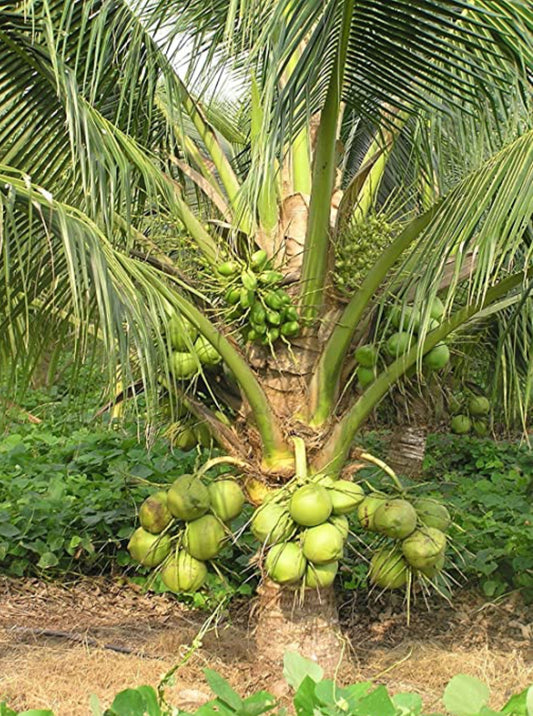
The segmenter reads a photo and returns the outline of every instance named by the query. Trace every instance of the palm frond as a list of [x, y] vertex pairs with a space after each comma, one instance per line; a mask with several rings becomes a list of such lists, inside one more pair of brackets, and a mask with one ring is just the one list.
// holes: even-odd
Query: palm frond
[[[405, 0], [386, 2], [366, 0], [355, 3], [346, 61], [343, 99], [347, 107], [376, 120], [383, 105], [410, 111], [426, 109], [429, 104], [439, 109], [454, 96], [472, 112], [482, 95], [506, 94], [510, 77], [519, 72], [526, 82], [524, 68], [532, 67], [533, 49], [532, 41], [533, 14], [528, 4], [501, 2], [484, 3], [470, 2], [440, 2], [432, 0], [416, 3]], [[281, 115], [293, 117], [297, 128], [304, 118], [302, 107], [315, 111], [322, 104], [338, 42], [341, 3], [323, 3], [315, 0], [305, 4], [305, 10], [294, 10], [294, 24], [298, 29], [283, 36], [283, 56], [289, 55], [309, 30], [310, 15], [313, 31], [301, 59], [283, 93], [275, 124], [281, 123]], [[281, 17], [290, 11], [286, 7], [278, 10]]]

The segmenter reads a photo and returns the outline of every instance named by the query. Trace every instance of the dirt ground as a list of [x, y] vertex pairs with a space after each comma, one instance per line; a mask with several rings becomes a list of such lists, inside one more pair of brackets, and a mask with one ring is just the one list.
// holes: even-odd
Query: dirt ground
[[[170, 704], [193, 710], [211, 697], [202, 670], [207, 666], [220, 672], [242, 696], [264, 687], [281, 692], [281, 670], [267, 670], [255, 659], [253, 637], [249, 625], [249, 604], [235, 604], [203, 638], [199, 647], [191, 653], [190, 646], [208, 615], [187, 610], [168, 595], [143, 595], [137, 587], [99, 579], [84, 579], [71, 584], [46, 583], [35, 580], [0, 579], [0, 697], [15, 709], [52, 708], [57, 716], [84, 716], [90, 713], [89, 696], [96, 693], [105, 708], [120, 689], [146, 684], [156, 686], [165, 674], [189, 654], [189, 659], [176, 672], [173, 684], [165, 691]], [[400, 599], [393, 595], [376, 602], [361, 595], [350, 595], [339, 608], [350, 655], [337, 677], [341, 683], [370, 679], [387, 685], [392, 692], [414, 690], [422, 696], [428, 710], [441, 708], [439, 699], [448, 680], [457, 673], [466, 673], [483, 679], [491, 687], [491, 706], [500, 707], [509, 695], [533, 683], [533, 611], [514, 596], [487, 604], [478, 596], [466, 592], [457, 594], [452, 607], [441, 600], [430, 605], [414, 604], [411, 625], [407, 627]]]

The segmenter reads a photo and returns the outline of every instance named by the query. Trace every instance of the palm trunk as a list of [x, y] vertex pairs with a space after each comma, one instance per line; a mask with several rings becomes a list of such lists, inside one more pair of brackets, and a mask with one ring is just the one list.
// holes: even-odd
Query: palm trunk
[[[397, 474], [416, 479], [420, 477], [423, 471], [423, 464], [425, 456], [427, 437], [429, 430], [428, 425], [430, 418], [430, 411], [427, 403], [423, 398], [404, 396], [404, 400], [398, 403], [401, 407], [398, 412], [398, 423], [393, 432], [387, 457], [387, 463]], [[407, 414], [409, 422], [405, 422]]]
[[388, 465], [398, 474], [414, 478], [418, 478], [422, 473], [425, 455], [427, 435], [428, 431], [426, 425], [399, 425], [394, 430], [392, 436], [389, 450], [387, 460]]
[[258, 589], [258, 596], [255, 607], [255, 641], [259, 658], [264, 663], [268, 663], [278, 670], [283, 662], [285, 651], [297, 652], [301, 655], [316, 662], [323, 668], [326, 675], [333, 676], [343, 658], [343, 639], [341, 635], [336, 601], [333, 587], [321, 590], [307, 589], [303, 593], [299, 590], [282, 587], [266, 579]]

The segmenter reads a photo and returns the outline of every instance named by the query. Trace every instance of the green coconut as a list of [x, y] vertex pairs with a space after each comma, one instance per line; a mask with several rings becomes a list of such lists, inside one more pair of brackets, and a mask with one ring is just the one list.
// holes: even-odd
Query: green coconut
[[424, 526], [436, 528], [443, 532], [447, 530], [451, 523], [451, 517], [446, 507], [440, 503], [430, 498], [420, 498], [415, 503], [416, 512], [419, 520]]
[[272, 502], [265, 502], [255, 511], [251, 521], [251, 531], [259, 542], [266, 544], [274, 544], [284, 541], [290, 537], [295, 528], [295, 525], [286, 508], [278, 503]]
[[170, 342], [175, 351], [189, 351], [195, 340], [198, 334], [197, 329], [186, 319], [178, 314], [174, 314], [167, 324], [167, 330]]
[[187, 552], [192, 556], [202, 561], [211, 559], [216, 556], [221, 549], [226, 535], [224, 528], [220, 521], [214, 516], [208, 514], [188, 523], [184, 534], [183, 545]]
[[410, 565], [418, 569], [425, 569], [432, 566], [437, 563], [438, 556], [443, 553], [446, 547], [446, 535], [441, 531], [433, 527], [425, 527], [414, 532], [402, 542], [402, 551], [405, 558]]
[[384, 589], [397, 589], [403, 587], [407, 582], [409, 571], [408, 565], [399, 550], [392, 548], [383, 548], [373, 555], [370, 563], [369, 576], [370, 582], [375, 585]]
[[377, 364], [378, 356], [378, 351], [374, 345], [369, 344], [358, 347], [355, 352], [355, 358], [359, 365], [368, 368], [373, 368]]
[[161, 571], [161, 577], [164, 584], [172, 591], [176, 593], [187, 592], [195, 592], [203, 585], [207, 576], [207, 569], [205, 563], [188, 554], [185, 550], [181, 550], [166, 562]]
[[471, 415], [476, 417], [481, 416], [487, 415], [490, 411], [490, 402], [486, 397], [482, 396], [472, 396], [468, 402], [468, 410]]
[[346, 480], [336, 480], [328, 490], [333, 507], [332, 512], [337, 515], [349, 513], [355, 509], [360, 502], [364, 499], [365, 495], [363, 490], [360, 485]]
[[309, 484], [297, 489], [292, 496], [289, 505], [289, 509], [292, 519], [298, 524], [309, 527], [317, 525], [326, 521], [330, 515], [333, 508], [328, 489], [318, 484]]
[[439, 344], [423, 356], [423, 362], [425, 366], [433, 370], [441, 370], [446, 366], [450, 359], [450, 351], [447, 345], [443, 344]]
[[238, 483], [232, 479], [223, 479], [210, 484], [208, 487], [211, 509], [218, 518], [224, 522], [228, 522], [237, 517], [240, 513], [244, 504], [245, 499], [244, 494]]
[[207, 424], [208, 423], [197, 423], [194, 425], [192, 430], [196, 439], [197, 443], [203, 447], [211, 447], [212, 440], [211, 433]]
[[375, 531], [374, 522], [374, 516], [376, 511], [383, 503], [386, 499], [385, 497], [376, 493], [369, 493], [358, 506], [357, 511], [357, 515], [360, 523], [363, 528], [371, 531]]
[[205, 422], [199, 422], [194, 425], [192, 429], [197, 442], [200, 446], [208, 448], [211, 447], [212, 439], [211, 433], [208, 426]]
[[167, 491], [160, 491], [145, 499], [139, 509], [139, 520], [142, 528], [153, 534], [158, 534], [164, 530], [168, 525], [172, 519], [172, 515], [167, 506]]
[[217, 350], [212, 345], [204, 336], [199, 336], [194, 344], [194, 349], [197, 356], [201, 363], [205, 365], [215, 365], [221, 361], [221, 357]]
[[334, 525], [327, 522], [308, 529], [304, 532], [302, 549], [304, 555], [307, 559], [315, 564], [323, 564], [340, 559], [342, 557], [344, 541], [340, 532]]
[[338, 561], [334, 561], [326, 564], [308, 564], [305, 575], [305, 583], [307, 588], [321, 589], [326, 588], [332, 585], [338, 571], [339, 565]]
[[465, 415], [460, 414], [454, 416], [451, 421], [450, 425], [452, 432], [459, 435], [468, 433], [472, 427], [472, 423], [469, 417]]
[[174, 516], [181, 520], [188, 521], [197, 519], [206, 513], [209, 508], [210, 504], [209, 492], [206, 486], [198, 478], [193, 475], [185, 474], [176, 479], [168, 491], [167, 503], [169, 509]]
[[489, 432], [489, 427], [486, 421], [482, 420], [473, 420], [472, 425], [474, 433], [479, 437], [485, 437]]
[[403, 539], [413, 532], [416, 528], [417, 516], [416, 510], [408, 501], [400, 499], [395, 499], [386, 501], [377, 508], [373, 516], [374, 530], [394, 539]]
[[414, 309], [414, 307], [410, 306], [404, 307], [396, 306], [391, 309], [390, 315], [390, 319], [392, 326], [400, 331], [406, 330], [412, 327], [416, 332], [418, 329], [420, 321], [419, 312]]
[[265, 561], [265, 569], [268, 576], [274, 581], [281, 584], [290, 584], [299, 581], [303, 576], [306, 570], [307, 563], [299, 544], [295, 542], [285, 542], [283, 543], [274, 545], [269, 551]]
[[174, 351], [170, 357], [169, 364], [170, 370], [175, 378], [178, 380], [186, 380], [191, 378], [196, 374], [198, 367], [197, 361], [194, 355], [188, 352], [182, 352]]
[[139, 527], [133, 534], [128, 543], [128, 550], [132, 558], [143, 566], [150, 567], [158, 566], [169, 554], [171, 547], [171, 541], [169, 535], [159, 535], [153, 534]]
[[430, 313], [431, 317], [439, 322], [441, 320], [444, 314], [445, 307], [443, 301], [438, 297], [434, 297], [431, 304]]
[[190, 451], [198, 444], [198, 440], [193, 429], [188, 426], [184, 426], [177, 435], [173, 438], [173, 442], [174, 446], [186, 452]]
[[361, 387], [364, 388], [371, 384], [376, 378], [376, 373], [374, 368], [368, 368], [361, 366], [359, 366], [356, 371], [358, 381]]
[[389, 356], [395, 358], [409, 350], [412, 338], [410, 334], [406, 332], [399, 331], [390, 336], [386, 343], [386, 349]]
[[341, 535], [343, 539], [347, 539], [349, 532], [349, 523], [347, 517], [344, 515], [339, 515], [331, 514], [328, 522], [334, 526], [338, 531]]
[[441, 572], [444, 566], [445, 562], [445, 556], [444, 552], [440, 552], [433, 565], [423, 568], [419, 568], [417, 571], [423, 574], [430, 579], [434, 578], [437, 574]]

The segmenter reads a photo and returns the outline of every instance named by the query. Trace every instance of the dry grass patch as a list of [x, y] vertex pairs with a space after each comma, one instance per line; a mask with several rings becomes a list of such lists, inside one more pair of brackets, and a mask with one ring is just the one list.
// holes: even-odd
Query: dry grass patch
[[[156, 687], [165, 673], [183, 659], [207, 615], [188, 611], [167, 595], [145, 596], [131, 588], [100, 580], [86, 580], [67, 586], [24, 580], [0, 581], [0, 697], [17, 709], [52, 708], [57, 716], [86, 716], [89, 712], [89, 697], [94, 692], [106, 707], [119, 690], [146, 684]], [[361, 602], [360, 596], [343, 609], [345, 634], [354, 648], [338, 676], [341, 683], [370, 679], [387, 685], [391, 692], [411, 690], [421, 694], [428, 709], [439, 709], [442, 692], [447, 682], [458, 672], [478, 677], [490, 686], [493, 706], [500, 707], [511, 694], [533, 683], [533, 650], [529, 631], [533, 626], [531, 611], [511, 600], [487, 607], [477, 596], [460, 595], [454, 608], [441, 604], [435, 611], [414, 613], [412, 627], [407, 627], [399, 605], [390, 600], [381, 603]], [[280, 694], [281, 664], [278, 674], [267, 671], [258, 663], [249, 631], [247, 609], [242, 607], [224, 616], [217, 629], [205, 634], [202, 645], [178, 671], [167, 693], [169, 702], [191, 710], [211, 697], [202, 670], [205, 666], [219, 671], [242, 696], [267, 687]]]

